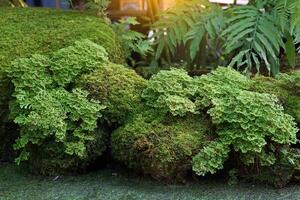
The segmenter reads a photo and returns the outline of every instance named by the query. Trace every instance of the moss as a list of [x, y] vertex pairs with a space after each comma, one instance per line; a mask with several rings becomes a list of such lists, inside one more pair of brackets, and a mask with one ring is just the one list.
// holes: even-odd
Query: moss
[[100, 67], [92, 73], [85, 75], [78, 81], [78, 85], [89, 91], [91, 98], [100, 102], [107, 107], [104, 111], [103, 115], [109, 123], [121, 123], [125, 121], [128, 115], [138, 108], [140, 105], [141, 100], [140, 95], [142, 91], [146, 86], [146, 80], [136, 74], [133, 70], [125, 68], [124, 66], [111, 63]]
[[79, 12], [71, 11], [61, 11], [53, 9], [44, 9], [0, 8], [0, 31], [2, 36], [0, 38], [0, 64], [1, 68], [7, 65], [16, 58], [21, 57], [28, 57], [34, 53], [41, 54], [48, 54], [59, 49], [72, 45], [75, 41], [83, 39], [88, 39], [106, 48], [112, 62], [119, 63], [123, 61], [122, 54], [118, 43], [112, 30], [103, 20], [99, 19], [95, 16], [86, 15]]
[[207, 122], [198, 116], [192, 115], [185, 118], [176, 118], [170, 116], [166, 118], [160, 118], [156, 111], [145, 111], [140, 114], [136, 114], [129, 122], [115, 131], [112, 135], [112, 150], [114, 158], [124, 163], [128, 167], [136, 170], [140, 170], [144, 173], [150, 175], [154, 178], [160, 180], [181, 180], [187, 172], [192, 169], [192, 157], [201, 149], [203, 144], [207, 141], [206, 134], [208, 130]]

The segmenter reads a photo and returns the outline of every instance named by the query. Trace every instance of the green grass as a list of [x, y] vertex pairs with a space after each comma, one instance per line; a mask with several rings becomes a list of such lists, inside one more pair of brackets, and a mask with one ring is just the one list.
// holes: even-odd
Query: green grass
[[2, 165], [0, 168], [0, 200], [42, 200], [46, 199], [73, 200], [101, 199], [106, 200], [197, 200], [210, 200], [214, 199], [219, 200], [238, 200], [245, 199], [250, 200], [255, 199], [267, 200], [284, 199], [295, 200], [300, 199], [300, 185], [290, 185], [284, 189], [276, 190], [272, 187], [261, 185], [254, 185], [243, 183], [233, 186], [229, 186], [224, 180], [205, 180], [197, 182], [191, 182], [184, 185], [167, 185], [153, 181], [147, 178], [140, 178], [126, 172], [121, 172], [114, 175], [115, 171], [106, 169], [84, 175], [59, 177], [56, 181], [52, 178], [43, 178], [29, 175], [16, 167], [9, 165]]

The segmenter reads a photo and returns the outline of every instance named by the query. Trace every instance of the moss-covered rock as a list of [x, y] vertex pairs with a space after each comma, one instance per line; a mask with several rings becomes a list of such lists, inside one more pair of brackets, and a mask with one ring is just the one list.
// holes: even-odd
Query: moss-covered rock
[[117, 64], [110, 63], [100, 67], [96, 70], [89, 74], [82, 76], [78, 82], [78, 85], [90, 92], [90, 98], [101, 102], [106, 108], [103, 112], [104, 118], [110, 123], [120, 123], [124, 122], [129, 114], [140, 107], [141, 100], [140, 96], [143, 90], [146, 86], [146, 80], [136, 74], [134, 70], [129, 69]]
[[6, 123], [8, 114], [8, 103], [11, 96], [12, 88], [4, 72], [13, 60], [20, 57], [28, 57], [34, 54], [39, 54], [48, 55], [62, 48], [72, 45], [79, 40], [88, 39], [104, 47], [108, 53], [110, 61], [118, 63], [123, 63], [123, 56], [113, 30], [102, 20], [95, 16], [86, 15], [80, 12], [68, 11], [61, 11], [53, 9], [27, 8], [26, 9], [18, 8], [0, 7], [0, 93], [0, 116], [1, 122], [0, 138], [5, 138], [5, 140], [0, 140], [0, 159], [4, 157], [1, 152], [9, 152], [7, 143], [2, 141], [14, 141], [15, 138], [6, 138], [11, 136], [3, 135], [5, 131], [10, 129]]
[[120, 161], [130, 168], [142, 171], [143, 173], [151, 175], [155, 179], [168, 181], [173, 180], [179, 180], [183, 178], [186, 173], [192, 169], [192, 158], [202, 147], [208, 140], [206, 133], [208, 132], [208, 126], [206, 120], [196, 115], [190, 115], [185, 118], [171, 117], [173, 116], [159, 118], [159, 111], [145, 111], [140, 114], [136, 114], [129, 122], [112, 133], [112, 150], [114, 158]]

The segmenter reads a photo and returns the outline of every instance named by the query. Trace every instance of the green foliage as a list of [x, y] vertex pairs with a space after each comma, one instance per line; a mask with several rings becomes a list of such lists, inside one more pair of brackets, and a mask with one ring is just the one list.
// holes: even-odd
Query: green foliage
[[154, 33], [153, 38], [156, 51], [154, 60], [164, 62], [186, 63], [189, 68], [204, 66], [228, 65], [246, 73], [261, 72], [267, 72], [274, 75], [280, 73], [280, 58], [284, 53], [290, 66], [295, 68], [296, 62], [296, 49], [297, 45], [300, 41], [299, 11], [300, 7], [300, 1], [296, 0], [274, 0], [270, 1], [262, 0], [257, 0], [253, 1], [247, 5], [230, 7], [226, 10], [212, 4], [206, 0], [192, 0], [190, 1], [180, 1], [174, 7], [163, 12], [160, 16], [158, 21], [153, 24]]
[[141, 96], [142, 91], [146, 86], [146, 82], [143, 78], [136, 74], [133, 70], [125, 68], [124, 66], [111, 63], [109, 63], [100, 67], [96, 70], [88, 74], [84, 75], [79, 79], [77, 84], [87, 90], [90, 94], [90, 98], [98, 101], [107, 107], [104, 111], [103, 109], [104, 117], [109, 123], [121, 123], [125, 121], [129, 114], [140, 107], [141, 101], [140, 94]]
[[294, 71], [296, 72], [292, 72], [285, 74], [279, 74], [274, 78], [259, 76], [255, 77], [253, 83], [252, 90], [262, 93], [266, 93], [275, 95], [278, 97], [284, 108], [287, 113], [294, 117], [299, 127], [300, 121], [300, 72]]
[[220, 37], [220, 32], [224, 24], [222, 9], [206, 0], [193, 0], [191, 1], [180, 1], [172, 8], [165, 11], [159, 16], [159, 20], [153, 24], [154, 33], [153, 37], [156, 48], [155, 59], [156, 61], [164, 59], [168, 62], [179, 61], [178, 59], [183, 59], [190, 64], [195, 63], [205, 65], [203, 61], [207, 59], [207, 57], [212, 61], [216, 62], [220, 56], [219, 47], [218, 45]]
[[94, 10], [98, 16], [102, 18], [106, 18], [107, 16], [107, 11], [106, 13], [107, 8], [109, 5], [111, 1], [112, 0], [85, 0], [87, 1], [86, 5], [88, 9]]
[[192, 97], [196, 90], [196, 89], [193, 83], [193, 78], [188, 75], [187, 72], [181, 69], [173, 69], [170, 71], [161, 70], [159, 73], [155, 75], [148, 81], [147, 88], [143, 91], [142, 96], [145, 100], [147, 105], [156, 109], [158, 109], [163, 113], [167, 113], [169, 112], [175, 116], [177, 115], [182, 116], [186, 115], [188, 113], [196, 113], [195, 106], [193, 102], [188, 98]]
[[240, 51], [233, 58], [229, 65], [230, 66], [235, 66], [239, 69], [246, 65], [245, 71], [252, 71], [252, 66], [255, 66], [258, 73], [260, 69], [260, 59], [264, 63], [267, 69], [275, 74], [279, 72], [279, 55], [280, 47], [283, 47], [282, 33], [276, 25], [276, 18], [273, 14], [261, 10], [261, 7], [249, 6], [242, 6], [231, 9], [232, 15], [228, 20], [229, 25], [222, 33], [225, 37], [227, 42], [225, 44], [225, 52], [228, 54], [234, 51]]
[[204, 175], [207, 173], [215, 174], [218, 170], [223, 169], [223, 165], [226, 160], [228, 159], [228, 155], [230, 151], [230, 149], [229, 145], [223, 142], [217, 141], [213, 141], [202, 149], [200, 153], [193, 157], [193, 170], [199, 175]]
[[[227, 157], [224, 153], [229, 146], [231, 145], [236, 153], [244, 157], [241, 162], [245, 165], [272, 166], [276, 161], [276, 152], [281, 150], [284, 146], [296, 143], [296, 134], [298, 130], [295, 123], [290, 115], [285, 114], [282, 106], [278, 104], [278, 100], [275, 96], [264, 93], [262, 94], [250, 91], [251, 81], [229, 68], [219, 68], [210, 74], [199, 77], [195, 79], [197, 85], [196, 100], [196, 104], [198, 109], [206, 111], [211, 118], [212, 122], [216, 127], [217, 140], [217, 144], [208, 147], [199, 153], [195, 158], [193, 167], [197, 174], [203, 175], [209, 172], [214, 172], [222, 167], [222, 162]], [[207, 157], [214, 157], [215, 163], [206, 162]], [[236, 76], [236, 80], [231, 78]], [[240, 82], [239, 86], [236, 82]]]
[[[13, 87], [9, 82], [4, 72], [6, 68], [10, 66], [11, 62], [17, 58], [22, 57], [28, 57], [35, 53], [45, 55], [49, 55], [60, 49], [74, 44], [75, 41], [84, 39], [88, 39], [102, 46], [107, 50], [109, 58], [112, 62], [122, 63], [124, 60], [121, 48], [112, 29], [100, 19], [96, 17], [83, 14], [79, 12], [69, 11], [62, 11], [51, 9], [25, 8], [27, 9], [16, 8], [0, 7], [0, 34], [1, 32], [0, 42], [0, 100], [1, 138], [6, 137], [4, 129], [10, 130], [10, 128], [6, 122], [8, 121], [7, 117], [9, 112], [8, 103], [10, 100]], [[11, 141], [15, 138], [4, 140], [7, 141]]]
[[[192, 127], [198, 123], [205, 124], [211, 131], [202, 132], [203, 137], [198, 141], [201, 147], [197, 148], [189, 159], [191, 163], [186, 169], [191, 167], [199, 175], [205, 175], [209, 173], [215, 173], [224, 167], [224, 163], [229, 159], [239, 163], [239, 166], [251, 167], [255, 166], [258, 169], [273, 167], [282, 161], [279, 152], [290, 151], [290, 145], [297, 143], [296, 134], [298, 130], [293, 118], [285, 112], [275, 95], [253, 91], [254, 81], [232, 69], [221, 67], [207, 75], [192, 78], [183, 70], [179, 69], [163, 70], [151, 78], [143, 92], [142, 97], [149, 110], [138, 112], [113, 134], [113, 140], [112, 144], [115, 157], [131, 168], [138, 169], [155, 177], [153, 169], [160, 178], [167, 175], [161, 175], [157, 166], [164, 166], [162, 157], [157, 157], [161, 160], [156, 165], [152, 154], [158, 151], [157, 147], [167, 143], [164, 139], [168, 134], [168, 146], [173, 146], [169, 143], [176, 140], [169, 136], [167, 130], [160, 134], [159, 124], [179, 126], [187, 123]], [[285, 157], [290, 166], [295, 166], [298, 158], [292, 155]], [[229, 157], [231, 151], [237, 156], [233, 159]], [[155, 137], [161, 143], [157, 144], [151, 136]], [[294, 80], [294, 78], [288, 77], [280, 80]], [[138, 149], [132, 150], [133, 145], [138, 145]], [[143, 161], [148, 156], [151, 161]], [[164, 174], [168, 174], [165, 169]]]
[[91, 71], [98, 67], [102, 64], [108, 61], [106, 51], [103, 47], [96, 44], [87, 40], [79, 42], [75, 42], [75, 46], [70, 46], [63, 49], [59, 50], [52, 55], [51, 60], [51, 65], [50, 69], [53, 73], [53, 78], [58, 85], [63, 86], [71, 82], [76, 79], [78, 75], [86, 73]]
[[151, 42], [147, 40], [145, 35], [142, 34], [138, 32], [131, 30], [130, 29], [131, 26], [139, 24], [135, 17], [128, 17], [123, 19], [122, 19], [118, 22], [111, 25], [112, 28], [115, 32], [117, 37], [120, 42], [122, 49], [125, 54], [125, 58], [129, 60], [131, 65], [135, 65], [136, 64], [132, 56], [133, 53], [136, 53], [143, 57], [152, 52]]
[[289, 63], [293, 68], [295, 65], [295, 54], [296, 50], [295, 46], [299, 39], [300, 30], [299, 27], [299, 11], [300, 1], [296, 0], [271, 0], [273, 1], [256, 0], [254, 4], [236, 7], [229, 9], [229, 16], [227, 21], [228, 27], [223, 31], [222, 35], [225, 36], [225, 54], [234, 56], [228, 66], [234, 66], [247, 72], [253, 72], [254, 65], [257, 72], [260, 72], [260, 66], [262, 62], [269, 73], [277, 74], [280, 70], [279, 68], [280, 64], [279, 62], [280, 48], [284, 49]]
[[138, 113], [127, 123], [112, 133], [112, 150], [114, 158], [124, 163], [130, 168], [137, 170], [141, 170], [143, 173], [151, 175], [153, 178], [161, 180], [168, 180], [181, 179], [191, 168], [193, 154], [203, 147], [201, 146], [207, 141], [206, 137], [207, 127], [206, 120], [200, 117], [194, 115], [190, 115], [185, 118], [181, 118], [169, 116], [165, 118], [157, 117], [160, 115], [159, 111], [150, 110]]
[[[46, 157], [47, 161], [42, 163], [50, 165], [41, 167], [41, 171], [50, 168], [48, 172], [51, 173], [56, 170], [69, 170], [61, 167], [76, 167], [78, 161], [84, 162], [90, 159], [88, 149], [93, 147], [93, 144], [98, 142], [103, 145], [104, 136], [97, 136], [95, 130], [97, 126], [97, 119], [102, 116], [99, 111], [106, 107], [94, 101], [87, 100], [88, 93], [81, 89], [68, 86], [68, 88], [61, 87], [67, 84], [74, 84], [75, 78], [85, 72], [88, 72], [107, 60], [106, 53], [103, 47], [97, 45], [87, 40], [82, 41], [76, 42], [74, 46], [67, 47], [56, 52], [50, 58], [36, 54], [29, 58], [21, 58], [14, 61], [11, 66], [6, 71], [14, 86], [13, 99], [10, 106], [10, 116], [20, 127], [20, 135], [13, 147], [21, 152], [16, 160], [17, 164], [28, 159], [33, 162], [40, 163], [33, 159], [35, 157], [41, 159], [39, 155], [30, 156], [33, 153], [52, 156], [59, 156], [57, 157]], [[66, 158], [69, 162], [68, 164], [57, 162], [62, 158]], [[92, 48], [94, 54], [86, 54], [85, 51], [89, 53]], [[92, 156], [98, 156], [103, 152], [95, 151], [99, 154]], [[61, 74], [55, 73], [60, 69]], [[100, 138], [100, 142], [95, 140]], [[32, 151], [32, 149], [37, 149], [37, 151]], [[68, 160], [74, 157], [74, 160]]]

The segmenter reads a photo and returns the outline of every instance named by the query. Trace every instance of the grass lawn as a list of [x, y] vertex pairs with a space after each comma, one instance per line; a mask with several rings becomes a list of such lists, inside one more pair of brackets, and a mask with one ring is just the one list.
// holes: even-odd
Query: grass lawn
[[29, 175], [15, 167], [11, 165], [2, 165], [0, 168], [0, 199], [3, 200], [41, 200], [48, 199], [77, 200], [99, 199], [108, 200], [200, 200], [210, 200], [214, 199], [221, 200], [250, 200], [254, 199], [267, 200], [283, 199], [296, 200], [300, 199], [300, 185], [290, 185], [283, 189], [277, 190], [271, 187], [262, 185], [254, 185], [243, 183], [233, 186], [229, 186], [226, 181], [218, 180], [205, 180], [197, 182], [191, 182], [184, 185], [167, 185], [153, 181], [147, 178], [141, 178], [122, 172], [116, 174], [113, 170], [102, 170], [84, 175], [59, 177], [56, 181], [52, 178], [43, 178]]

